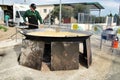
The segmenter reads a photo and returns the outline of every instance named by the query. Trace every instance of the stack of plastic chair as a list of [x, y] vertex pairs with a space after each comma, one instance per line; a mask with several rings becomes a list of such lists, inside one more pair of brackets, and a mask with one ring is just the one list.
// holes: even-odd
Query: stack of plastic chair
[[100, 49], [102, 48], [102, 41], [104, 40], [111, 41], [111, 43], [116, 35], [117, 37], [117, 34], [116, 30], [115, 30], [112, 28], [108, 28], [104, 30], [103, 31], [101, 35], [101, 38]]
[[120, 40], [120, 26], [116, 26], [112, 28], [116, 31], [117, 31], [117, 36]]
[[120, 40], [120, 26], [114, 26], [113, 29], [117, 32], [118, 42], [118, 49], [120, 45], [119, 46]]

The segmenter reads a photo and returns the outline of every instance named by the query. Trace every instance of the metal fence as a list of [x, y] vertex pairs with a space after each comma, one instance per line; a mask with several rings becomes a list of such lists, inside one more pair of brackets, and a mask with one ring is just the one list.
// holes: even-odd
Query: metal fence
[[96, 16], [85, 13], [78, 13], [78, 23], [83, 23], [81, 24], [85, 23], [83, 24], [88, 23], [95, 23], [95, 17]]

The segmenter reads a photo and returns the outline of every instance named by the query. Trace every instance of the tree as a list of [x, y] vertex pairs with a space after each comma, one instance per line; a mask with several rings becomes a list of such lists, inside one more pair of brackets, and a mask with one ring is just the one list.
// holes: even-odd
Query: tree
[[120, 16], [117, 14], [115, 14], [114, 17], [114, 22], [118, 23], [116, 24], [119, 25], [120, 25]]
[[[62, 11], [62, 16], [61, 17], [62, 19], [66, 18], [70, 18], [72, 15], [73, 11], [70, 9], [64, 6], [63, 5], [61, 11], [62, 9], [61, 13]], [[55, 19], [56, 17], [59, 21], [59, 9], [60, 11], [59, 6], [56, 6], [52, 12], [51, 18]]]
[[90, 12], [89, 8], [85, 5], [80, 4], [76, 4], [74, 7], [74, 11], [73, 9], [74, 14], [74, 18], [77, 19], [78, 19], [78, 13], [90, 13]]
[[108, 16], [108, 17], [112, 17], [112, 13], [111, 12]]
[[106, 18], [107, 17], [96, 17], [95, 19], [95, 23], [104, 23]]

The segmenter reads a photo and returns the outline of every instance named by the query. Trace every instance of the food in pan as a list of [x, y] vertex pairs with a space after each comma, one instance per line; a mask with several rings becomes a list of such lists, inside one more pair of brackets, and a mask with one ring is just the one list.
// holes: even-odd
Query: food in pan
[[78, 33], [66, 32], [62, 32], [50, 31], [46, 31], [44, 32], [31, 32], [26, 34], [36, 36], [42, 36], [55, 37], [71, 37], [82, 36], [86, 36], [86, 34]]

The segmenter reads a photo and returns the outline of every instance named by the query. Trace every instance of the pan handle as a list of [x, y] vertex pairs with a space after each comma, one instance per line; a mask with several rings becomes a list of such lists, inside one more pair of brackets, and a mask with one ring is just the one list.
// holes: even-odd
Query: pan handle
[[21, 33], [23, 35], [27, 34], [27, 31], [24, 30], [20, 30], [19, 33]]

